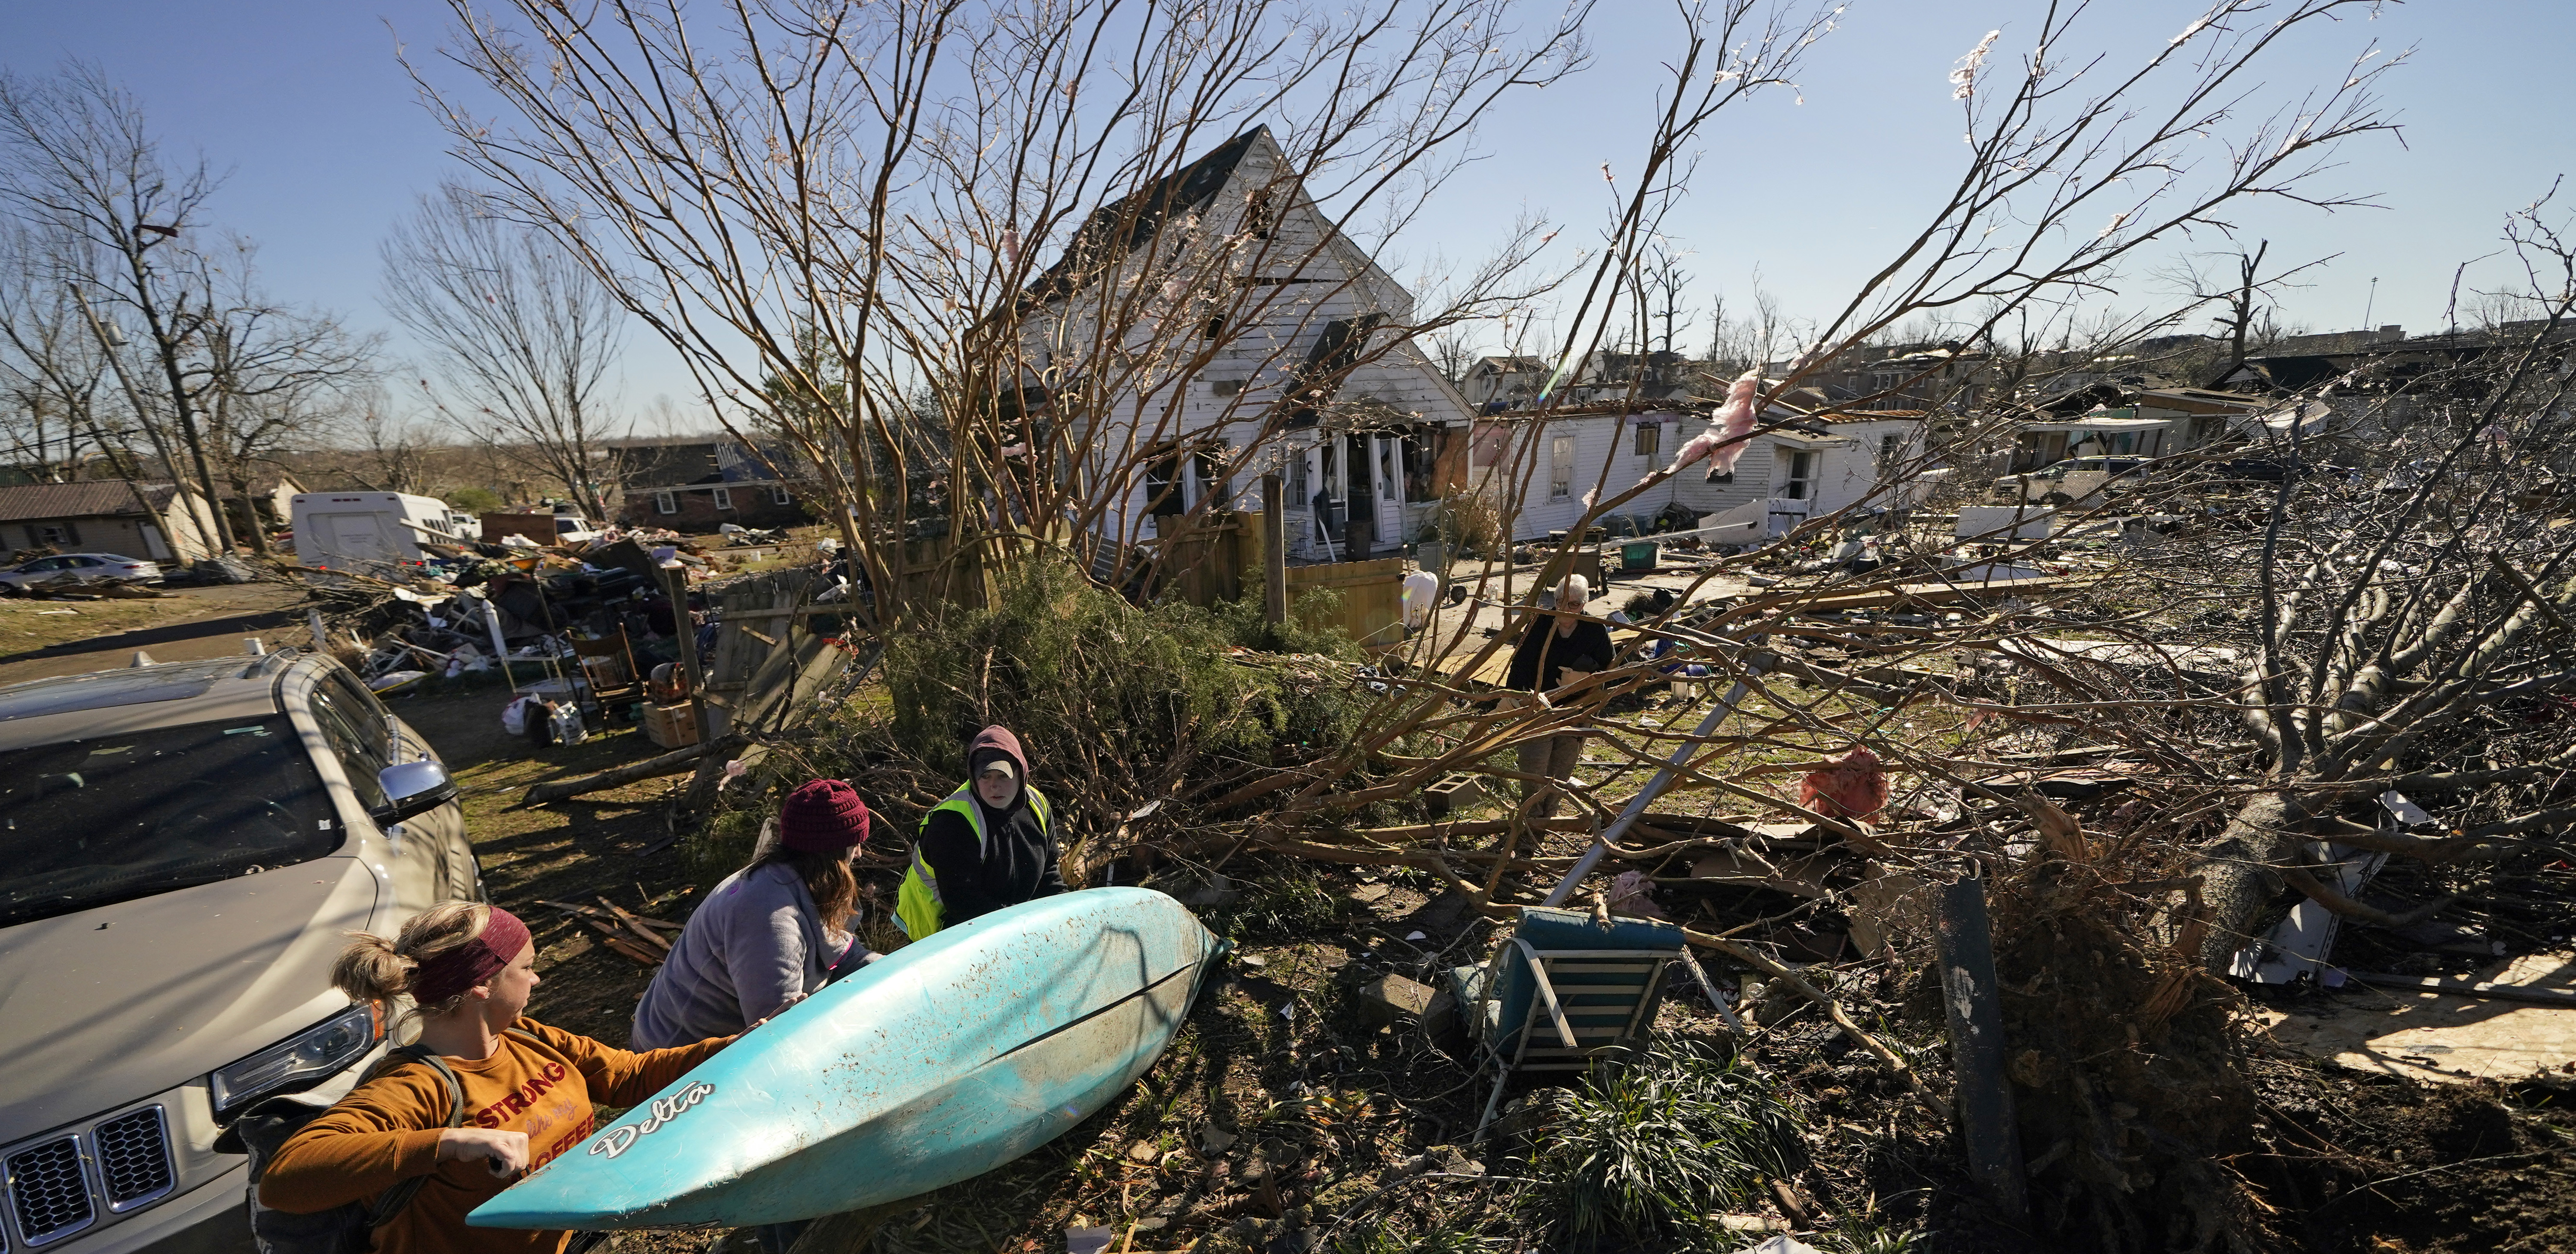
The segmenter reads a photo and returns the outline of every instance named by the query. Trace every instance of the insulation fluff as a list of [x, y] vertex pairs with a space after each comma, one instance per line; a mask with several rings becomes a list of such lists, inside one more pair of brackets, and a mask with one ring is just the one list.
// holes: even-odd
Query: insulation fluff
[[1727, 399], [1712, 417], [1710, 427], [1680, 447], [1667, 473], [1673, 473], [1703, 458], [1709, 461], [1708, 478], [1731, 474], [1745, 447], [1745, 438], [1754, 430], [1756, 405], [1755, 394], [1762, 380], [1760, 369], [1747, 371], [1731, 385]]

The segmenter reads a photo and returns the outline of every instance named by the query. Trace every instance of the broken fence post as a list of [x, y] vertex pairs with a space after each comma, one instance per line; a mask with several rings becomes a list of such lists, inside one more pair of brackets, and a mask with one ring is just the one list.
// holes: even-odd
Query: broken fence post
[[1289, 609], [1286, 578], [1286, 549], [1284, 519], [1284, 491], [1280, 474], [1270, 473], [1262, 476], [1262, 537], [1264, 572], [1264, 600], [1265, 620], [1273, 625], [1286, 622]]
[[1984, 881], [1966, 877], [1943, 888], [1935, 926], [1942, 995], [1952, 1044], [1958, 1109], [1972, 1174], [1989, 1197], [2014, 1222], [2025, 1220], [2028, 1213], [2023, 1161], [2018, 1140], [2014, 1102], [2005, 1070], [2006, 1051]]

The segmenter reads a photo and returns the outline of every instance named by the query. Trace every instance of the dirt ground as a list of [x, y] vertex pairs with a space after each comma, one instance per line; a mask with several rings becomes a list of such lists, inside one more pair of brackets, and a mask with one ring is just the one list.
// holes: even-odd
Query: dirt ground
[[0, 684], [124, 666], [138, 649], [161, 661], [193, 660], [241, 653], [245, 637], [258, 636], [272, 643], [304, 644], [310, 632], [304, 627], [303, 590], [283, 584], [253, 583], [168, 589], [166, 596], [144, 600], [55, 601], [18, 598], [0, 599]]

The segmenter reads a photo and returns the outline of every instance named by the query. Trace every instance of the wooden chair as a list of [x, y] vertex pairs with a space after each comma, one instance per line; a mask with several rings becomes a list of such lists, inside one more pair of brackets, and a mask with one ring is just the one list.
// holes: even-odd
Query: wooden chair
[[[643, 680], [624, 627], [621, 623], [613, 635], [594, 640], [571, 638], [567, 639], [581, 663], [581, 673], [603, 710], [620, 708], [625, 704], [645, 699]], [[613, 659], [622, 670], [622, 682], [612, 685], [598, 683], [599, 669], [589, 659]]]
[[1670, 923], [1618, 918], [1601, 923], [1587, 913], [1526, 906], [1512, 936], [1485, 965], [1456, 968], [1448, 974], [1449, 991], [1470, 1038], [1475, 1069], [1492, 1085], [1475, 1133], [1480, 1137], [1492, 1118], [1509, 1081], [1516, 1072], [1581, 1071], [1604, 1053], [1638, 1047], [1653, 1023], [1668, 968], [1685, 955], [1683, 930]]

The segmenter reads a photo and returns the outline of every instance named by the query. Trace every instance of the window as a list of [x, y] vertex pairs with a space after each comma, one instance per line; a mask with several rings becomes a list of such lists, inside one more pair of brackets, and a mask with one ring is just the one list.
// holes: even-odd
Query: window
[[301, 739], [284, 716], [135, 731], [0, 752], [0, 756], [0, 926], [10, 926], [322, 857], [340, 845], [342, 834]]
[[1551, 439], [1550, 454], [1549, 500], [1570, 499], [1574, 468], [1575, 439], [1571, 436], [1556, 436]]
[[675, 494], [669, 491], [655, 491], [654, 496], [656, 511], [661, 514], [674, 514], [678, 512]]
[[67, 522], [62, 524], [30, 526], [30, 531], [39, 546], [52, 546], [77, 545], [79, 541], [76, 528]]
[[361, 705], [348, 691], [328, 681], [316, 685], [311, 698], [311, 711], [361, 806], [372, 812], [386, 803], [378, 775], [386, 767], [385, 746], [389, 733], [386, 722]]
[[1302, 510], [1308, 508], [1308, 460], [1307, 451], [1303, 449], [1293, 449], [1289, 451], [1286, 481], [1286, 508]]
[[1437, 468], [1436, 441], [1442, 433], [1430, 431], [1418, 431], [1402, 437], [1402, 454], [1405, 498], [1409, 503], [1420, 504], [1437, 500]]
[[1212, 341], [1221, 339], [1225, 331], [1225, 318], [1220, 315], [1208, 319], [1203, 329], [1203, 338]]
[[1786, 460], [1787, 480], [1777, 495], [1783, 498], [1803, 500], [1811, 498], [1819, 454], [1809, 450], [1790, 450]]
[[728, 511], [733, 509], [733, 504], [730, 489], [720, 487], [712, 490], [712, 496], [714, 507], [720, 511]]
[[1637, 456], [1651, 459], [1659, 456], [1661, 425], [1658, 421], [1653, 423], [1640, 423], [1636, 426], [1634, 436], [1634, 452]]
[[772, 504], [781, 506], [792, 505], [792, 496], [784, 485], [773, 485], [770, 490], [770, 496]]
[[1893, 465], [1902, 455], [1903, 439], [1901, 435], [1891, 433], [1882, 436], [1878, 456], [1882, 466]]
[[1247, 232], [1255, 239], [1270, 239], [1272, 230], [1273, 197], [1269, 189], [1256, 189], [1249, 196], [1244, 222]]
[[1179, 457], [1176, 452], [1166, 452], [1149, 459], [1145, 467], [1146, 513], [1151, 516], [1181, 515], [1185, 509]]

